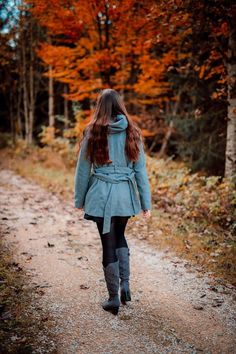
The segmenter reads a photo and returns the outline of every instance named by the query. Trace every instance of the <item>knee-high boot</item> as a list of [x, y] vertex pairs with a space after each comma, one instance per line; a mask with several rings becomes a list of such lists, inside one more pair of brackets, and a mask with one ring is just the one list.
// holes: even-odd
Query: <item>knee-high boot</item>
[[131, 301], [131, 294], [129, 286], [130, 268], [130, 264], [129, 259], [130, 255], [129, 248], [125, 247], [120, 247], [122, 248], [117, 248], [116, 251], [119, 262], [120, 282], [120, 298], [122, 303], [124, 304], [128, 301]]
[[118, 294], [119, 292], [119, 261], [115, 261], [117, 262], [109, 263], [105, 268], [103, 265], [104, 274], [107, 287], [109, 295], [109, 299], [102, 304], [103, 309], [110, 312], [115, 315], [117, 315], [119, 310], [120, 302]]

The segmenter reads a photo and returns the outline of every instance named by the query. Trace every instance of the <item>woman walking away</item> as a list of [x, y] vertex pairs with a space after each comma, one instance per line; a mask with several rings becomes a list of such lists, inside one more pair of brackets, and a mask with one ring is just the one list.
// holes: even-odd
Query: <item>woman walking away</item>
[[105, 89], [99, 95], [92, 120], [86, 127], [79, 145], [79, 154], [75, 173], [74, 186], [75, 208], [85, 211], [84, 218], [96, 222], [103, 249], [103, 257], [102, 261], [105, 279], [109, 295], [108, 300], [103, 303], [103, 309], [114, 314], [118, 313], [120, 301], [124, 304], [132, 299], [129, 284], [130, 268], [129, 257], [130, 253], [125, 236], [125, 229], [129, 218], [138, 214], [142, 211], [145, 218], [150, 217], [151, 201], [150, 187], [146, 171], [146, 163], [141, 133], [139, 129], [129, 117], [121, 97], [115, 90]]

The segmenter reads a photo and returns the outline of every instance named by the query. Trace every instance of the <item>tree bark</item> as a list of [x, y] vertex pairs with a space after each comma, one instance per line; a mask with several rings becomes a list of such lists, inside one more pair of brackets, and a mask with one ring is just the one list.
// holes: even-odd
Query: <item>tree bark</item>
[[233, 7], [233, 24], [231, 28], [229, 36], [228, 57], [227, 69], [228, 73], [228, 106], [227, 129], [226, 150], [225, 169], [225, 177], [231, 177], [236, 174], [236, 29], [234, 25], [236, 22], [236, 7]]
[[29, 126], [28, 107], [28, 96], [27, 87], [26, 68], [26, 54], [25, 41], [25, 37], [24, 39], [25, 34], [23, 34], [22, 45], [22, 73], [23, 91], [23, 100], [24, 112], [25, 130], [25, 139], [28, 145], [29, 138], [28, 140], [29, 134]]
[[14, 146], [16, 141], [15, 132], [15, 123], [13, 107], [14, 107], [14, 99], [13, 94], [14, 96], [14, 91], [10, 91], [9, 100], [9, 109], [10, 119], [11, 131], [12, 143]]
[[121, 68], [122, 75], [121, 82], [122, 88], [120, 92], [120, 94], [123, 100], [124, 100], [124, 95], [125, 79], [125, 72], [126, 62], [126, 58], [125, 53], [122, 53], [122, 57]]
[[19, 80], [17, 94], [17, 134], [19, 134], [20, 138], [23, 139], [22, 123], [21, 120], [21, 111], [22, 93], [22, 79], [21, 66], [20, 68], [21, 62], [19, 57], [18, 68], [18, 70]]
[[[68, 105], [68, 101], [65, 97], [64, 99], [64, 115], [65, 125], [65, 129], [68, 129], [69, 125], [69, 114]], [[67, 94], [68, 93], [68, 89], [67, 84], [64, 84], [64, 94]]]
[[176, 117], [180, 105], [181, 99], [181, 95], [184, 89], [184, 87], [181, 87], [177, 95], [175, 103], [173, 105], [173, 109], [171, 113], [171, 119], [165, 135], [163, 139], [161, 148], [158, 154], [158, 157], [161, 158], [165, 155], [168, 142], [171, 137], [173, 131], [174, 125], [174, 121]]
[[34, 115], [35, 100], [34, 95], [34, 59], [33, 40], [33, 36], [32, 19], [30, 22], [30, 56], [29, 81], [29, 94], [30, 98], [29, 107], [29, 139], [28, 141], [30, 145], [32, 144], [33, 140], [33, 135]]
[[54, 88], [52, 74], [52, 67], [53, 66], [49, 65], [49, 88], [48, 86], [49, 94], [48, 112], [49, 118], [49, 126], [51, 127], [55, 127], [55, 123], [54, 108]]
[[171, 137], [174, 125], [174, 123], [173, 118], [170, 122], [169, 127], [168, 125], [167, 131], [163, 139], [161, 148], [158, 154], [158, 157], [161, 158], [165, 155], [166, 150], [168, 142]]

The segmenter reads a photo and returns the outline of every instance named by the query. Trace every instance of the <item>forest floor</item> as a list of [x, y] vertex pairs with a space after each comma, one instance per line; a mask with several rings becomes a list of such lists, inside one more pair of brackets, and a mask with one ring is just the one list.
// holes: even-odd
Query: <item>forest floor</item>
[[[132, 302], [127, 306], [121, 306], [118, 317], [102, 311], [101, 303], [107, 296], [101, 262], [101, 249], [100, 240], [94, 223], [83, 219], [83, 213], [74, 209], [73, 204], [34, 182], [20, 176], [11, 170], [3, 168], [0, 172], [0, 190], [1, 222], [0, 227], [5, 247], [11, 249], [14, 265], [22, 270], [28, 279], [24, 286], [32, 293], [32, 299], [25, 306], [31, 307], [23, 315], [29, 319], [28, 327], [35, 328], [34, 336], [30, 338], [30, 331], [23, 337], [13, 327], [7, 335], [10, 342], [24, 344], [24, 348], [15, 353], [49, 353], [114, 354], [126, 352], [131, 353], [210, 353], [214, 354], [235, 353], [236, 344], [235, 337], [236, 305], [235, 287], [226, 282], [222, 283], [210, 273], [205, 272], [188, 261], [177, 257], [142, 239], [136, 225], [136, 236], [131, 223], [126, 233], [131, 251], [131, 278]], [[6, 306], [1, 315], [4, 322], [9, 321]]]

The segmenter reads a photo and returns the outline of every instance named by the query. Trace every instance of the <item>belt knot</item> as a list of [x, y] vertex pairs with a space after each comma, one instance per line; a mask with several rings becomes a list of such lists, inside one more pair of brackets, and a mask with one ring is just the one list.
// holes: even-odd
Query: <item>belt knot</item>
[[133, 169], [127, 166], [118, 166], [112, 165], [110, 166], [103, 166], [94, 168], [92, 175], [97, 178], [103, 181], [111, 184], [109, 190], [107, 200], [105, 205], [104, 216], [103, 229], [102, 233], [108, 233], [110, 230], [111, 219], [112, 205], [112, 200], [113, 188], [114, 184], [121, 183], [127, 181], [131, 189], [131, 196], [133, 208], [135, 214], [137, 211], [137, 196], [135, 178], [135, 173]]

